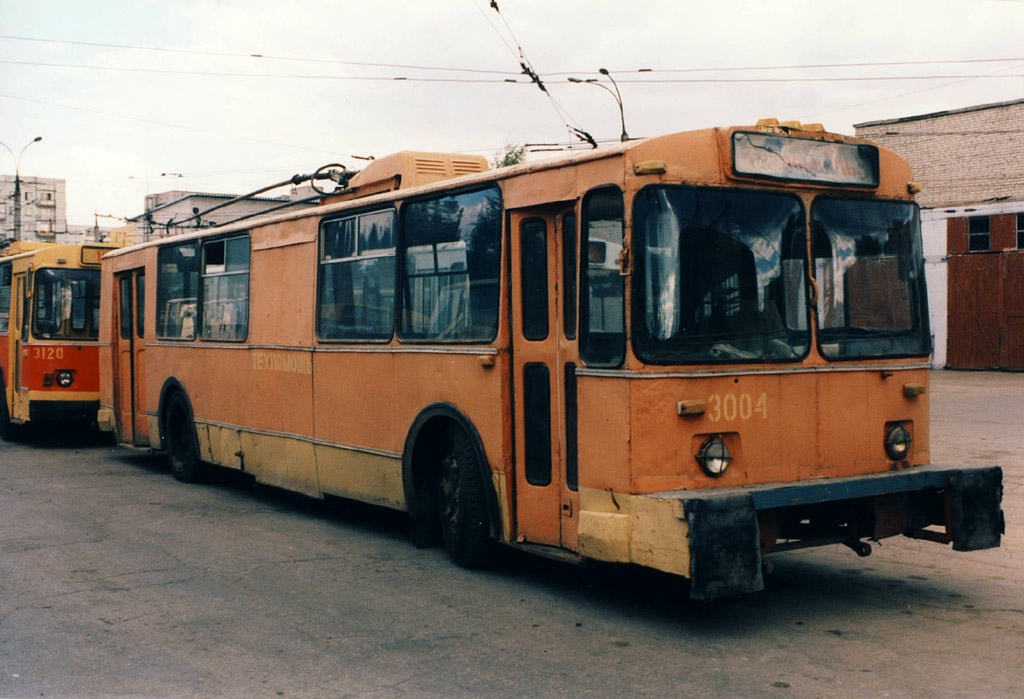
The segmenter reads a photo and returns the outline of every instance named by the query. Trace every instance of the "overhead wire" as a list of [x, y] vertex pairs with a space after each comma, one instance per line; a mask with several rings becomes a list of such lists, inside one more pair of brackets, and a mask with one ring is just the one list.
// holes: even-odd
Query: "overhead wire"
[[[529, 80], [508, 79], [389, 76], [254, 73], [245, 72], [146, 68], [122, 66], [107, 66], [90, 64], [56, 63], [0, 59], [0, 64], [37, 67], [137, 73], [221, 77], [318, 80], [385, 82], [399, 82], [537, 85], [551, 100], [559, 117], [566, 121], [577, 122], [551, 94], [546, 83], [527, 61], [522, 61], [523, 73]], [[995, 73], [958, 75], [864, 76], [804, 77], [798, 76], [780, 77], [724, 78], [687, 78], [617, 79], [621, 84], [718, 84], [872, 82], [931, 80], [1007, 79], [1024, 77], [1024, 73]]]
[[[502, 75], [519, 75], [514, 71], [463, 67], [376, 62], [252, 53], [231, 52], [167, 47], [8, 35], [0, 35], [0, 40], [31, 42], [129, 50], [231, 58], [251, 58], [274, 61], [346, 65], [365, 67]], [[1024, 57], [1004, 57], [998, 58], [946, 59], [903, 61], [886, 61], [768, 65], [726, 66], [679, 68], [615, 68], [610, 71], [616, 74], [644, 74], [763, 71], [912, 66], [974, 64], [1024, 61]], [[470, 0], [478, 11], [490, 25], [513, 56], [520, 58], [516, 48], [511, 45], [475, 0]], [[570, 71], [548, 71], [543, 74], [549, 77], [559, 77], [591, 72], [587, 70]], [[502, 21], [512, 35], [511, 28], [503, 16]], [[1024, 2], [1024, 0], [992, 0], [990, 1]]]
[[[816, 113], [812, 115], [813, 118], [844, 111], [872, 104], [888, 101], [922, 93], [941, 89], [969, 81], [972, 78], [959, 77], [958, 78], [939, 85], [934, 85], [886, 97], [879, 98], [842, 107]], [[989, 73], [988, 77], [995, 76], [1004, 70], [1011, 70], [1020, 66], [1015, 64], [1014, 66]]]
[[228, 133], [168, 122], [126, 115], [122, 113], [111, 112], [85, 107], [0, 93], [0, 98], [4, 98], [14, 100], [94, 114], [148, 124], [190, 131], [225, 138], [232, 138], [252, 142], [278, 146], [322, 154], [329, 154], [334, 157], [361, 159], [366, 156], [338, 153], [321, 147], [317, 148], [246, 136], [235, 133]]
[[493, 70], [474, 68], [438, 66], [392, 63], [385, 63], [274, 55], [268, 54], [227, 52], [196, 49], [188, 49], [72, 40], [64, 40], [6, 35], [0, 35], [0, 40], [7, 40], [118, 49], [169, 53], [204, 56], [235, 58], [253, 58], [274, 61], [301, 62], [320, 64], [334, 64], [367, 67], [392, 68], [414, 70], [426, 70], [500, 75], [515, 75], [508, 70]]
[[186, 75], [193, 76], [288, 79], [390, 82], [397, 81], [447, 83], [468, 83], [475, 84], [484, 83], [499, 84], [503, 83], [530, 84], [526, 82], [513, 79], [498, 80], [493, 79], [449, 78], [394, 76], [362, 76], [340, 75], [259, 73], [146, 68], [81, 64], [6, 60], [0, 59], [0, 64], [55, 68], [80, 69], [95, 71], [106, 71], [151, 74]]
[[[522, 45], [502, 13], [496, 0], [490, 0], [489, 5], [500, 17], [517, 49], [513, 51], [519, 61], [522, 71], [545, 95], [570, 135], [588, 143], [594, 148], [598, 147], [592, 135], [578, 126], [578, 122], [559, 103], [550, 92], [526, 55]], [[501, 36], [500, 30], [491, 23], [487, 23]], [[511, 50], [511, 45], [502, 38], [504, 44]]]

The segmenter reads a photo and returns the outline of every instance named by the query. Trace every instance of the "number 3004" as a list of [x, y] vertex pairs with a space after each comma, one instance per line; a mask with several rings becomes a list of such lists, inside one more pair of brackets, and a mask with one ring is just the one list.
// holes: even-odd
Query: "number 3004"
[[737, 419], [746, 420], [756, 417], [767, 420], [768, 414], [767, 395], [764, 391], [757, 397], [747, 393], [735, 394], [713, 394], [708, 398], [706, 414], [711, 421], [717, 421], [721, 420], [732, 421]]

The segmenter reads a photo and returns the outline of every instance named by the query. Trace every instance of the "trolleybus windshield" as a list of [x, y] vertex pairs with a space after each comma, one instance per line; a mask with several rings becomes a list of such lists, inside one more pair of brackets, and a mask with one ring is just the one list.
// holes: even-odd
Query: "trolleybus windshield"
[[36, 271], [35, 278], [33, 312], [34, 333], [37, 337], [52, 339], [76, 339], [89, 340], [98, 338], [99, 314], [100, 270], [96, 269], [85, 270], [44, 268]]
[[856, 200], [820, 197], [811, 206], [813, 258], [818, 289], [817, 306], [820, 350], [825, 357], [835, 359], [928, 355], [931, 350], [918, 207], [913, 202]]
[[640, 359], [652, 363], [697, 363], [731, 361], [797, 361], [808, 353], [810, 341], [806, 295], [806, 255], [804, 210], [798, 197], [779, 193], [662, 186], [645, 188], [635, 199], [634, 234], [637, 248], [633, 322], [634, 347]]

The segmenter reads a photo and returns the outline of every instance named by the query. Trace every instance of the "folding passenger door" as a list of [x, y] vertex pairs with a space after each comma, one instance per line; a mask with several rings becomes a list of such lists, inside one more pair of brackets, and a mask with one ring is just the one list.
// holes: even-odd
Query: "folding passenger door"
[[116, 278], [117, 312], [116, 355], [117, 359], [115, 395], [119, 438], [121, 442], [142, 446], [149, 445], [145, 397], [145, 312], [145, 272], [141, 268], [118, 274]]
[[22, 387], [22, 371], [24, 352], [22, 345], [28, 339], [30, 301], [28, 297], [28, 275], [24, 272], [13, 274], [13, 291], [15, 299], [13, 305], [15, 316], [9, 320], [9, 340], [12, 346], [11, 354], [14, 358], [11, 374], [8, 378], [11, 395], [10, 410], [10, 417], [22, 420], [27, 419], [27, 403], [28, 395], [27, 388]]
[[576, 442], [575, 369], [577, 354], [575, 338], [576, 240], [575, 214], [571, 204], [510, 211], [509, 220], [512, 289], [511, 318], [516, 485], [516, 540], [527, 543], [576, 548], [577, 497], [575, 467]]

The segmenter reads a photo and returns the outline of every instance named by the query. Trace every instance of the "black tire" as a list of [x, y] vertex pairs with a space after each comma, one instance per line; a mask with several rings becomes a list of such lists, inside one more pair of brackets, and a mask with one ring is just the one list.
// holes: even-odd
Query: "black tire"
[[198, 440], [190, 409], [184, 397], [179, 393], [175, 393], [168, 399], [163, 426], [165, 431], [168, 460], [171, 474], [179, 481], [193, 483], [201, 481], [205, 474], [205, 469], [199, 455]]
[[6, 388], [4, 383], [0, 380], [0, 439], [11, 442], [18, 441], [23, 437], [23, 426], [15, 424], [11, 422], [6, 396]]
[[487, 512], [485, 487], [480, 474], [480, 464], [470, 439], [462, 429], [451, 428], [447, 448], [442, 450], [438, 476], [438, 511], [443, 539], [450, 556], [458, 565], [468, 568], [480, 567], [488, 563], [492, 549]]

